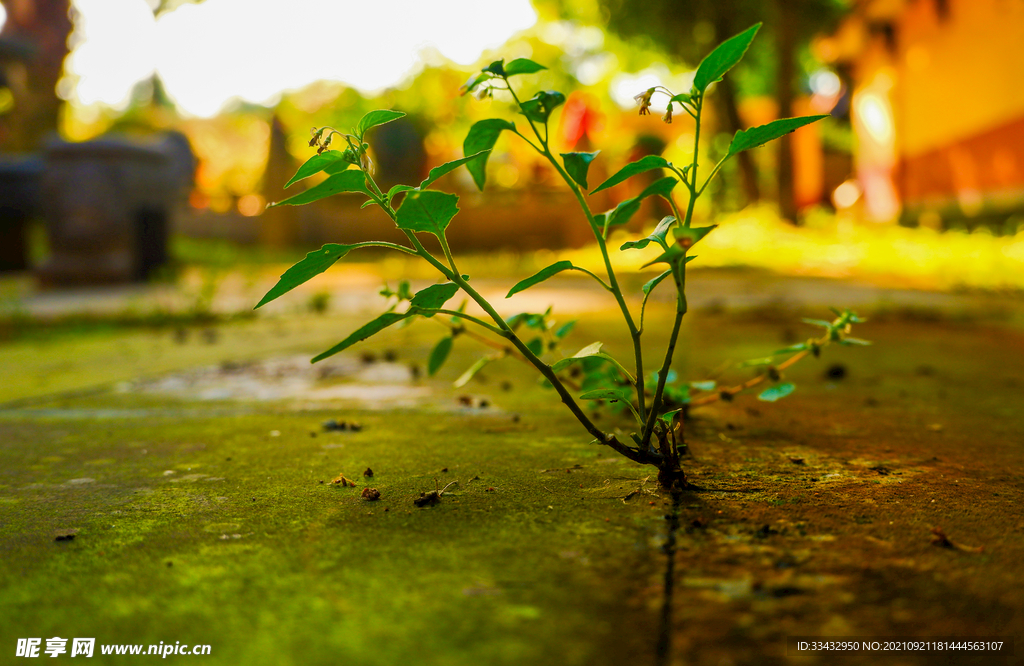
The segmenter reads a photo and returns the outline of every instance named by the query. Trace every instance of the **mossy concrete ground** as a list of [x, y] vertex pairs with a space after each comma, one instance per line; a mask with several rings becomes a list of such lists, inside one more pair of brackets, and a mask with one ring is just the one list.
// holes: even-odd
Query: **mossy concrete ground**
[[[485, 381], [454, 392], [449, 384], [475, 356], [472, 342], [460, 340], [449, 366], [435, 379], [409, 379], [428, 390], [414, 408], [333, 400], [200, 400], [183, 393], [161, 393], [145, 380], [212, 364], [229, 374], [248, 361], [323, 350], [359, 323], [309, 316], [293, 321], [255, 321], [190, 332], [132, 331], [15, 342], [0, 348], [5, 377], [0, 415], [0, 594], [1, 653], [11, 657], [18, 637], [95, 637], [98, 644], [209, 643], [211, 656], [167, 658], [216, 664], [653, 664], [664, 595], [666, 524], [672, 499], [655, 493], [648, 471], [596, 446], [522, 364], [509, 361], [488, 371]], [[773, 406], [747, 396], [694, 411], [689, 427], [690, 457], [683, 462], [697, 490], [683, 494], [676, 542], [671, 664], [786, 664], [785, 636], [1021, 636], [1024, 625], [1024, 520], [1019, 512], [1024, 488], [1023, 334], [1009, 326], [890, 315], [860, 328], [874, 348], [829, 349], [825, 359], [805, 361], [787, 373], [799, 390]], [[677, 368], [687, 378], [704, 378], [726, 361], [756, 357], [805, 334], [797, 319], [765, 310], [743, 316], [699, 311], [689, 316]], [[356, 351], [397, 352], [393, 365], [423, 364], [437, 333], [427, 322], [386, 332]], [[614, 354], [627, 351], [622, 329], [608, 314], [581, 323], [571, 338], [581, 346], [602, 338]], [[434, 507], [412, 505], [421, 492], [458, 480]], [[934, 655], [887, 656], [885, 664], [945, 663]], [[360, 431], [323, 432], [326, 419], [357, 421]], [[932, 527], [941, 527], [957, 549], [933, 545]], [[95, 656], [95, 663], [125, 663], [147, 658]], [[359, 498], [367, 485], [381, 491], [378, 502]], [[356, 481], [355, 488], [330, 484], [338, 473]], [[613, 428], [620, 417], [604, 416], [598, 423]], [[668, 316], [655, 304], [651, 323]]]

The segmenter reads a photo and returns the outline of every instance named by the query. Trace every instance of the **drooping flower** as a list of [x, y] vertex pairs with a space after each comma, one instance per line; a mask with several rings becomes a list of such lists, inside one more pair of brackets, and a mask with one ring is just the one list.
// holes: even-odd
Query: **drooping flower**
[[315, 126], [311, 130], [312, 137], [309, 142], [309, 147], [313, 147], [313, 146], [318, 144], [321, 137], [323, 133], [324, 129], [322, 128], [318, 130]]
[[331, 143], [332, 135], [328, 135], [322, 142], [319, 146], [317, 150], [317, 155], [321, 154], [326, 151], [327, 151]]
[[637, 95], [633, 98], [636, 103], [640, 105], [639, 115], [648, 115], [651, 104], [651, 99], [655, 91], [654, 87], [648, 89], [644, 92]]
[[667, 107], [666, 113], [664, 115], [662, 119], [665, 123], [670, 124], [672, 123], [673, 105], [671, 101], [670, 101]]

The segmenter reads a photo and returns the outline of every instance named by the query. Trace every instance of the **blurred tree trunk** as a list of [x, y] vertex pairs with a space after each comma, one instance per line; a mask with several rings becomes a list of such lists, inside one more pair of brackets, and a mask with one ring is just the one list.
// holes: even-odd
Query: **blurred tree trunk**
[[[267, 203], [284, 200], [296, 192], [286, 193], [283, 186], [295, 171], [295, 160], [288, 151], [286, 131], [276, 113], [270, 122], [270, 138], [268, 156], [262, 180], [262, 192]], [[263, 211], [260, 220], [260, 241], [268, 247], [283, 248], [295, 245], [299, 240], [299, 226], [296, 207], [291, 206], [282, 206]]]
[[72, 28], [69, 0], [7, 0], [4, 4], [7, 16], [0, 38], [16, 43], [23, 43], [32, 51], [31, 55], [23, 60], [6, 63], [5, 72], [14, 100], [14, 109], [4, 118], [3, 149], [15, 152], [26, 152], [38, 149], [46, 136], [58, 130], [62, 103], [56, 92], [56, 86], [62, 74], [64, 60], [68, 54], [68, 41]]
[[[724, 128], [731, 136], [745, 128], [740, 117], [735, 85], [730, 77], [725, 77], [716, 84], [717, 94], [715, 98], [718, 108], [718, 115], [722, 120]], [[760, 198], [757, 169], [750, 151], [745, 151], [737, 154], [742, 189], [746, 203], [751, 204], [758, 202]], [[724, 8], [720, 5], [713, 3], [715, 14], [715, 30], [720, 40], [734, 34], [733, 25]]]
[[[796, 43], [795, 8], [786, 0], [775, 0], [777, 12], [777, 40], [778, 76], [776, 88], [778, 101], [778, 118], [793, 117], [793, 87]], [[797, 217], [795, 198], [795, 183], [791, 133], [780, 138], [778, 149], [777, 171], [778, 187], [778, 195], [780, 214], [784, 219], [796, 223]]]

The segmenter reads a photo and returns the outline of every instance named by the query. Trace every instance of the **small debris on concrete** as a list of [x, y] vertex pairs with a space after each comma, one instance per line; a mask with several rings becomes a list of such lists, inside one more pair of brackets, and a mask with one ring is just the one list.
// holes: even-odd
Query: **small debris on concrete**
[[446, 492], [449, 487], [453, 485], [458, 484], [458, 480], [450, 482], [442, 490], [435, 478], [435, 490], [428, 493], [421, 492], [419, 497], [414, 499], [414, 505], [418, 507], [432, 506], [439, 503], [442, 495]]
[[431, 506], [440, 502], [440, 495], [436, 492], [433, 491], [429, 493], [421, 493], [420, 497], [414, 499], [414, 506], [421, 507]]
[[343, 474], [339, 474], [331, 483], [335, 485], [340, 485], [343, 487], [355, 487], [357, 483], [347, 478]]
[[341, 421], [330, 419], [322, 423], [322, 427], [325, 432], [342, 432], [347, 431], [354, 432], [358, 432], [362, 430], [363, 426], [357, 422]]
[[842, 381], [847, 375], [847, 369], [845, 365], [841, 363], [833, 363], [826, 369], [825, 378], [831, 381]]

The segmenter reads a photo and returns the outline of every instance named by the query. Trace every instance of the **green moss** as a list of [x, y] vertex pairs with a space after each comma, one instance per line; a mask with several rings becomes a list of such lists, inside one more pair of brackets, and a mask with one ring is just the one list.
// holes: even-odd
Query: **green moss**
[[[621, 604], [635, 596], [658, 558], [645, 547], [637, 550], [638, 533], [633, 525], [609, 535], [604, 517], [632, 518], [655, 527], [660, 516], [654, 506], [625, 507], [613, 497], [594, 499], [579, 490], [603, 486], [604, 480], [585, 470], [557, 475], [539, 472], [552, 465], [571, 465], [591, 450], [577, 438], [485, 431], [508, 417], [458, 416], [439, 424], [436, 413], [359, 413], [363, 432], [310, 435], [328, 413], [277, 413], [236, 416], [75, 421], [73, 430], [60, 418], [0, 424], [20, 445], [0, 452], [6, 471], [3, 497], [5, 558], [0, 566], [8, 594], [0, 604], [10, 636], [95, 636], [101, 643], [181, 641], [213, 645], [212, 663], [333, 663], [340, 658], [381, 663], [613, 663], [644, 646], [599, 631], [622, 623]], [[433, 508], [414, 508], [412, 498], [434, 487], [434, 479], [461, 481]], [[341, 488], [328, 482], [340, 472], [382, 492], [379, 502], [359, 500], [359, 488]], [[55, 543], [53, 535], [63, 529], [78, 530], [74, 541]], [[67, 480], [88, 475], [94, 482], [68, 487]], [[360, 476], [366, 466], [375, 470], [371, 481]]]

